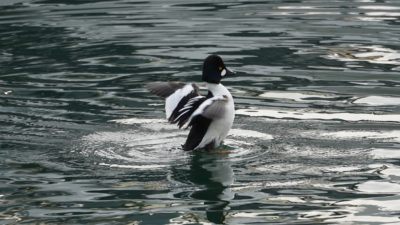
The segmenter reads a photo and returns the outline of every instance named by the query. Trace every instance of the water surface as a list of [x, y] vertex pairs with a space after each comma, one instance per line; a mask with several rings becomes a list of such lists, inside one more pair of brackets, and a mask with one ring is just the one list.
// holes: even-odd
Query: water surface
[[[394, 0], [310, 1], [215, 1], [53, 0], [1, 0], [0, 8], [0, 224], [275, 224], [400, 224], [400, 3]], [[237, 110], [234, 127], [221, 150], [210, 152], [185, 153], [180, 148], [188, 132], [164, 122], [163, 101], [144, 90], [146, 82], [167, 80], [200, 82], [202, 60], [211, 53], [220, 54], [238, 75], [224, 82], [234, 96]]]

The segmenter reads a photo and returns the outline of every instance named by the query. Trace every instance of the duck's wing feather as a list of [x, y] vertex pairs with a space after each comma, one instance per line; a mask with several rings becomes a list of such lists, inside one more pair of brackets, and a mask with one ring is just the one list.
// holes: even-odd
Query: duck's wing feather
[[205, 98], [205, 97], [198, 102], [199, 105], [187, 120], [187, 127], [191, 127], [188, 137], [183, 147], [184, 151], [192, 150], [199, 146], [207, 132], [210, 125], [213, 119], [217, 119], [222, 118], [225, 114], [227, 109], [228, 100], [227, 96], [215, 96], [217, 97]]
[[210, 103], [207, 105], [206, 105], [204, 109], [201, 113], [204, 117], [211, 119], [218, 119], [223, 117], [226, 112], [226, 108], [228, 101], [228, 100], [227, 96], [219, 96], [210, 99]]
[[187, 121], [188, 121], [188, 127], [193, 125], [197, 116], [200, 116], [204, 117], [208, 119], [219, 119], [221, 118], [225, 115], [226, 111], [226, 107], [228, 103], [228, 100], [227, 96], [216, 96], [211, 98], [205, 99], [204, 100], [191, 115]]
[[182, 146], [184, 151], [194, 150], [201, 142], [203, 138], [207, 132], [208, 128], [212, 121], [213, 120], [204, 117], [200, 115], [199, 115], [194, 118], [191, 122], [192, 123], [190, 131], [186, 140], [185, 144]]
[[156, 95], [161, 97], [166, 98], [172, 94], [177, 90], [182, 88], [186, 85], [185, 83], [177, 82], [151, 82], [146, 85], [146, 88], [152, 93]]
[[180, 129], [185, 124], [186, 124], [188, 120], [191, 116], [206, 99], [206, 97], [199, 95], [197, 96], [191, 97], [188, 101], [184, 101], [182, 102], [187, 102], [182, 106], [184, 107], [177, 107], [177, 110], [174, 110], [174, 111], [169, 119], [171, 123], [177, 123]]
[[177, 123], [180, 128], [185, 124], [192, 114], [205, 99], [204, 96], [199, 95], [198, 90], [199, 90], [198, 86], [192, 83], [187, 84], [178, 82], [153, 82], [146, 85], [146, 87], [150, 92], [159, 96], [165, 98], [165, 106], [166, 116], [169, 122], [173, 123]]

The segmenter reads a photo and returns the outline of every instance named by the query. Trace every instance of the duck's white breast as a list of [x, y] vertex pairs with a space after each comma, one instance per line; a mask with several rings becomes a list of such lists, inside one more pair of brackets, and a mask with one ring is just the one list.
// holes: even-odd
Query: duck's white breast
[[203, 138], [201, 142], [196, 148], [202, 148], [206, 146], [210, 142], [214, 141], [216, 146], [220, 145], [225, 138], [228, 134], [233, 124], [234, 119], [235, 115], [235, 111], [233, 98], [229, 91], [221, 84], [216, 85], [212, 85], [208, 84], [210, 90], [214, 96], [226, 96], [228, 100], [226, 107], [224, 111], [224, 115], [217, 119], [213, 119], [207, 130], [207, 131]]

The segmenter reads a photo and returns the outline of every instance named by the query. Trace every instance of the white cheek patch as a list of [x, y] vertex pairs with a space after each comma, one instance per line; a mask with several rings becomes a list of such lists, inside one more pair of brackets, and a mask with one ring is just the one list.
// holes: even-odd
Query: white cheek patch
[[226, 74], [226, 69], [223, 69], [221, 72], [221, 76], [225, 76]]

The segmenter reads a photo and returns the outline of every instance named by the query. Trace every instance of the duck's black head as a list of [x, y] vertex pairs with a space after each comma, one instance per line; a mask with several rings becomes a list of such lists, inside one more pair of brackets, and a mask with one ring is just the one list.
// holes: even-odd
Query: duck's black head
[[233, 74], [233, 72], [229, 70], [225, 67], [224, 63], [221, 57], [217, 55], [209, 55], [204, 61], [202, 75], [202, 80], [206, 82], [211, 83], [219, 84], [222, 78]]

